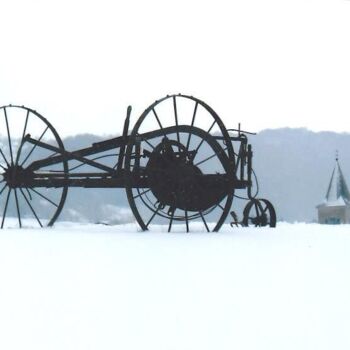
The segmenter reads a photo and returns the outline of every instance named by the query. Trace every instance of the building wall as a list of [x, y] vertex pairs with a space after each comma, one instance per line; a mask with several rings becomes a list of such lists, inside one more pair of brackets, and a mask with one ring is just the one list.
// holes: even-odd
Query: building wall
[[318, 208], [318, 222], [321, 224], [341, 224], [350, 223], [350, 207], [340, 206], [333, 206], [329, 207], [326, 206]]
[[350, 223], [350, 206], [347, 206], [345, 210], [345, 223]]

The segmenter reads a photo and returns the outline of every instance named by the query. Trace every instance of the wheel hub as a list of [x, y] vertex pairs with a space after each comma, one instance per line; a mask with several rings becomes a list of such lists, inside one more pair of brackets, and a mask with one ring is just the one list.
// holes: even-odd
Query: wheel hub
[[6, 181], [7, 185], [11, 188], [17, 188], [23, 186], [28, 180], [31, 176], [32, 173], [22, 167], [23, 166], [17, 165], [10, 165], [5, 171], [2, 175], [4, 181]]
[[208, 187], [208, 181], [199, 168], [193, 164], [193, 152], [188, 151], [185, 146], [178, 142], [164, 138], [161, 144], [157, 146], [151, 154], [146, 167], [146, 171], [150, 188], [152, 192], [162, 206], [168, 205], [171, 208], [178, 208], [190, 211], [202, 211], [210, 208], [217, 199], [223, 192], [221, 186]]

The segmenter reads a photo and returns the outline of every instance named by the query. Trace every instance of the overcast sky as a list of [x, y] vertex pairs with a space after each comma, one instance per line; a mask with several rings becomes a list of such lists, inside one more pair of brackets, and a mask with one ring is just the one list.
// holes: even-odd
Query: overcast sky
[[306, 127], [313, 130], [330, 130], [350, 132], [350, 0], [278, 0], [202, 1], [180, 0], [114, 1], [100, 0], [96, 1], [0, 0], [0, 104], [23, 104], [35, 109], [51, 121], [61, 136], [78, 133], [92, 132], [100, 134], [113, 134], [121, 132], [127, 105], [133, 105], [133, 123], [149, 104], [167, 94], [180, 92], [200, 97], [215, 109], [228, 127], [235, 127], [239, 121], [244, 129], [255, 131], [267, 128], [290, 127]]

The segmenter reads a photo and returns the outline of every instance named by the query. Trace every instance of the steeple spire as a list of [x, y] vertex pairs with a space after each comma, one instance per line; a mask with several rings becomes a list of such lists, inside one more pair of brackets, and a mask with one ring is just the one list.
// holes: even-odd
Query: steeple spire
[[331, 178], [326, 196], [326, 201], [329, 202], [334, 202], [342, 199], [345, 203], [350, 203], [350, 194], [346, 183], [339, 163], [339, 158], [338, 151], [336, 151], [336, 162]]

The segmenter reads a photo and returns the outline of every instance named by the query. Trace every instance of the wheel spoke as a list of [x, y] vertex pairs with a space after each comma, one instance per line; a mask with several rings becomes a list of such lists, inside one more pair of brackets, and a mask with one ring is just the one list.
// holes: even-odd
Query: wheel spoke
[[26, 118], [24, 127], [21, 140], [19, 146], [19, 147], [16, 158], [15, 165], [18, 165], [18, 163], [22, 149], [24, 138], [26, 131], [28, 123], [29, 115], [30, 111], [28, 109], [27, 111]]
[[186, 231], [188, 234], [189, 230], [189, 225], [188, 218], [188, 214], [187, 210], [185, 210], [185, 214], [186, 226]]
[[[174, 112], [176, 128], [177, 140], [179, 144], [180, 142], [180, 138], [178, 128], [178, 115], [177, 111], [176, 96], [173, 96], [173, 102]], [[179, 150], [180, 152], [180, 147]]]
[[204, 224], [206, 228], [207, 232], [210, 232], [209, 228], [203, 215], [201, 211], [199, 213]]
[[12, 144], [11, 137], [10, 133], [8, 120], [7, 115], [6, 106], [4, 109], [4, 112], [6, 124], [8, 139], [9, 147], [11, 159], [11, 165], [13, 165], [13, 159]]
[[150, 191], [152, 189], [148, 188], [150, 189], [145, 190], [134, 196], [132, 197], [135, 199]]
[[0, 195], [1, 195], [7, 186], [7, 184], [5, 184], [2, 189], [1, 188]]
[[173, 220], [175, 212], [176, 209], [174, 209], [171, 214], [171, 215], [168, 228], [168, 232], [172, 231], [171, 230]]
[[35, 193], [37, 194], [41, 197], [46, 200], [53, 205], [58, 208], [58, 204], [57, 204], [47, 197], [41, 193], [37, 190], [36, 190], [33, 188], [29, 188], [29, 190], [31, 190]]
[[[197, 154], [199, 149], [206, 140], [206, 138], [202, 138], [201, 142], [200, 142], [195, 151], [195, 155]], [[215, 120], [210, 127], [207, 132], [208, 135], [216, 123], [216, 120]]]
[[[218, 154], [216, 153], [210, 156], [195, 164], [193, 165], [197, 166], [204, 163], [209, 160], [213, 158], [218, 156]], [[227, 146], [225, 149], [222, 150], [225, 151], [227, 150]]]
[[15, 199], [17, 211], [18, 218], [19, 224], [20, 229], [22, 227], [21, 218], [19, 205], [18, 201], [17, 190], [15, 187], [14, 191], [15, 195]]
[[[27, 156], [21, 164], [21, 166], [23, 166], [25, 162], [26, 162], [37, 146], [37, 144], [33, 145], [33, 146], [31, 150]], [[49, 128], [49, 126], [47, 126], [41, 135], [38, 140], [40, 142], [43, 137]]]
[[145, 138], [142, 138], [143, 142], [144, 140], [154, 151], [155, 147]]
[[259, 210], [257, 202], [254, 203], [256, 214], [256, 216], [259, 217]]
[[9, 199], [12, 189], [10, 188], [9, 188], [7, 196], [5, 205], [2, 219], [1, 228], [1, 229], [3, 228], [6, 216], [7, 210]]
[[32, 212], [38, 222], [41, 228], [42, 226], [43, 228], [43, 226], [35, 211], [27, 198], [24, 193], [21, 187], [20, 190], [25, 200]]
[[7, 167], [10, 167], [10, 165], [7, 160], [2, 150], [0, 148], [0, 152], [4, 160], [7, 165]]
[[165, 137], [166, 137], [166, 134], [163, 127], [157, 114], [154, 108], [153, 107], [152, 111], [159, 125], [159, 126], [161, 129]]
[[160, 206], [158, 206], [158, 207], [154, 212], [150, 219], [149, 220], [146, 225], [146, 228], [148, 228], [148, 226], [156, 215], [160, 209]]
[[220, 204], [218, 204], [218, 207], [223, 210], [226, 209]]
[[268, 211], [268, 207], [266, 204], [265, 209], [263, 209], [262, 213], [264, 214]]
[[198, 103], [198, 101], [196, 101], [193, 114], [188, 137], [186, 147], [187, 152], [189, 148], [189, 147], [192, 134], [192, 130], [194, 123], [197, 111]]
[[25, 188], [26, 191], [29, 197], [29, 198], [31, 202], [32, 198], [31, 194], [28, 189], [29, 188]]

